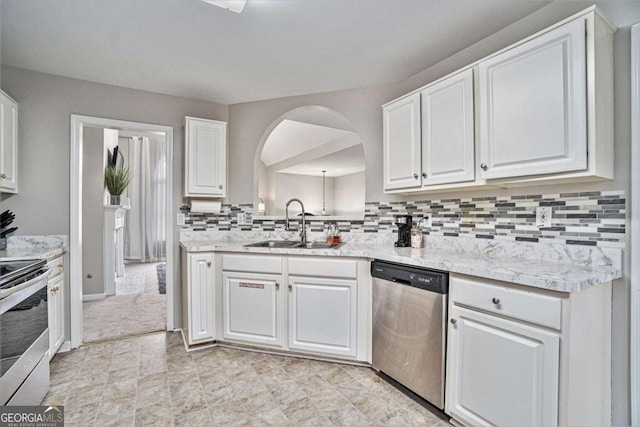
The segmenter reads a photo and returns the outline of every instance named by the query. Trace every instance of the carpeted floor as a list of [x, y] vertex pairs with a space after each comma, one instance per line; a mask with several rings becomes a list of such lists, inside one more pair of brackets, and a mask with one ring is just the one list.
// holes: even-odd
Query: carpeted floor
[[83, 302], [83, 311], [84, 342], [93, 342], [107, 340], [156, 331], [166, 330], [166, 295], [159, 293], [158, 273], [157, 269], [158, 263], [135, 263], [125, 265], [125, 276], [116, 280], [116, 295], [110, 296], [102, 300]]

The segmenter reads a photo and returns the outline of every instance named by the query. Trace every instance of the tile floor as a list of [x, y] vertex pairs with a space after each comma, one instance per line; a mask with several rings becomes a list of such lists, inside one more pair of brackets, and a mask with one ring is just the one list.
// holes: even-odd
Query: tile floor
[[116, 295], [109, 296], [101, 300], [83, 302], [83, 322], [84, 342], [95, 342], [152, 332], [166, 330], [166, 296], [159, 293], [156, 267], [158, 263], [135, 263], [125, 265], [125, 276], [116, 280]]
[[432, 413], [381, 379], [369, 368], [257, 353], [218, 347], [191, 352], [184, 350], [180, 333], [160, 333], [84, 346], [67, 353], [60, 353], [51, 361], [51, 388], [43, 404], [65, 404], [65, 426], [213, 426], [230, 425], [251, 426], [274, 425], [326, 426], [336, 425], [389, 426], [413, 425], [443, 427], [448, 425], [438, 414]]

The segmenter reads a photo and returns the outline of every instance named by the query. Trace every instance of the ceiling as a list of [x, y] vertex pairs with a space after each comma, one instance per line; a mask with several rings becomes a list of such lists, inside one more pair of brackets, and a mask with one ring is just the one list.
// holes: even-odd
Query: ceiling
[[322, 170], [326, 170], [325, 177], [332, 178], [348, 175], [365, 171], [364, 154], [363, 147], [360, 143], [342, 150], [333, 152], [321, 157], [311, 159], [303, 163], [299, 163], [289, 167], [278, 170], [278, 173], [282, 173], [313, 176], [323, 176]]
[[[344, 138], [358, 135], [353, 132], [291, 120], [283, 120], [271, 133], [265, 142], [260, 157], [264, 164], [269, 167], [275, 164], [284, 162], [285, 160], [295, 158], [309, 152], [316, 153], [320, 150], [322, 146], [335, 145], [330, 143], [344, 141], [349, 145], [340, 144], [339, 149], [342, 149], [354, 144], [350, 141], [354, 138]], [[360, 143], [359, 138], [356, 138], [358, 143]], [[317, 157], [316, 154], [311, 157]]]
[[550, 1], [477, 0], [249, 0], [243, 14], [237, 14], [197, 0], [1, 0], [1, 40], [2, 64], [10, 66], [113, 85], [227, 104], [379, 85], [401, 81], [539, 9]]

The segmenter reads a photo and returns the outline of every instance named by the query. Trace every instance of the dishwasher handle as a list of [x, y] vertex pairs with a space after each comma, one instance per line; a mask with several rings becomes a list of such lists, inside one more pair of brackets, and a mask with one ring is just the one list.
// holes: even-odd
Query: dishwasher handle
[[380, 279], [395, 283], [401, 286], [408, 286], [424, 290], [441, 294], [448, 294], [449, 275], [448, 272], [417, 267], [376, 260], [371, 263], [371, 274], [374, 279]]
[[411, 282], [408, 280], [398, 278], [394, 277], [391, 277], [391, 280], [392, 282], [406, 285], [411, 285]]

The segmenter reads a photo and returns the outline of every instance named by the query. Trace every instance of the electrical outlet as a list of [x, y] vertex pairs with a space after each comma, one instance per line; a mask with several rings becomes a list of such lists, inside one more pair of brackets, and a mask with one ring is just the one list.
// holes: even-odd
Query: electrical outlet
[[183, 213], [178, 213], [177, 216], [177, 225], [180, 226], [185, 225], [185, 214]]
[[541, 227], [550, 227], [552, 218], [552, 207], [548, 206], [540, 206], [536, 208], [536, 226]]
[[237, 221], [238, 225], [242, 226], [243, 225], [252, 225], [253, 223], [253, 214], [250, 212], [241, 212], [237, 214]]

